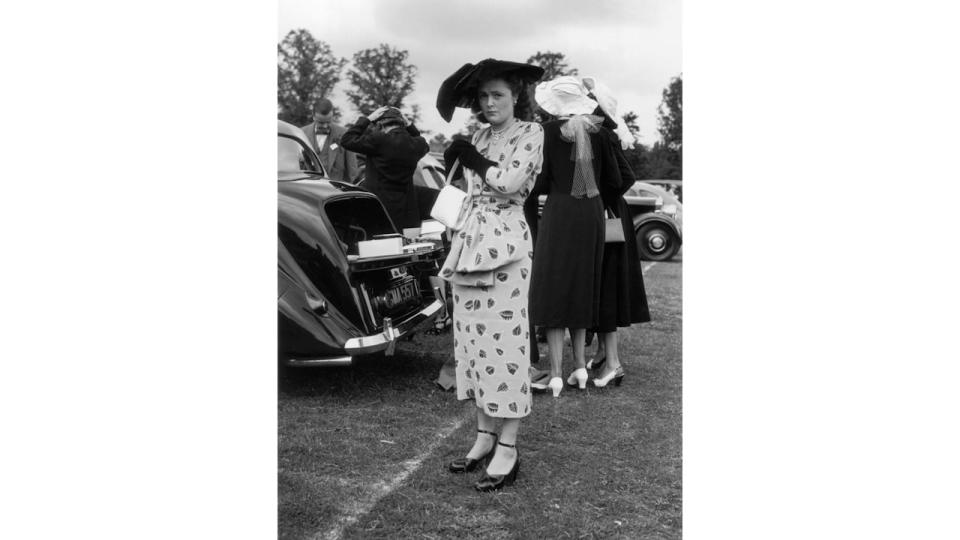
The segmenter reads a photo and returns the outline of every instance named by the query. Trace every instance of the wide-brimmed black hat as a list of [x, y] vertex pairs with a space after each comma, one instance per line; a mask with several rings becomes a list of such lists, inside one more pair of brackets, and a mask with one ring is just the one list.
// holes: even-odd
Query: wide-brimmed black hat
[[494, 77], [512, 74], [517, 76], [527, 83], [533, 83], [539, 80], [544, 72], [543, 68], [533, 65], [489, 58], [474, 64], [469, 63], [465, 64], [443, 82], [438, 92], [436, 105], [438, 111], [443, 119], [448, 122], [452, 119], [455, 107], [470, 108], [480, 82]]

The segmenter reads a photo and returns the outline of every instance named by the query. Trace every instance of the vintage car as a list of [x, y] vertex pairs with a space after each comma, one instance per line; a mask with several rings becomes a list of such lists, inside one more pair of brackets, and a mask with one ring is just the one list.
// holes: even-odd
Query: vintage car
[[634, 229], [641, 260], [666, 261], [674, 257], [682, 244], [682, 203], [674, 196], [662, 188], [642, 181], [637, 181], [623, 196], [631, 210]]
[[[446, 307], [439, 292], [423, 286], [425, 276], [436, 273], [443, 261], [443, 243], [403, 240], [376, 196], [354, 185], [326, 179], [322, 165], [302, 132], [292, 125], [278, 120], [278, 307], [279, 355], [282, 362], [294, 366], [349, 365], [357, 355], [381, 352], [392, 354], [396, 341], [424, 323], [445, 315]], [[401, 250], [377, 256], [360, 256], [360, 243], [377, 239], [406, 243]]]
[[670, 179], [644, 179], [643, 182], [649, 184], [659, 187], [666, 191], [682, 203], [682, 180]]

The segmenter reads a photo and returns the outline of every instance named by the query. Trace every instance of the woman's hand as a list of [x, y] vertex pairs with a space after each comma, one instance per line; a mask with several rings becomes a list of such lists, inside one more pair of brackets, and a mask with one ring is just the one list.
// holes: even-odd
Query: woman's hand
[[459, 158], [464, 148], [467, 147], [473, 148], [473, 145], [463, 139], [454, 139], [443, 154], [445, 163], [449, 166], [452, 165], [455, 160]]
[[483, 177], [489, 168], [497, 163], [482, 156], [477, 150], [474, 145], [463, 139], [459, 139], [453, 141], [444, 154], [445, 163], [451, 163], [458, 158], [463, 166], [472, 170]]
[[369, 121], [374, 122], [380, 118], [389, 108], [388, 106], [382, 106], [374, 111], [369, 115], [367, 117]]

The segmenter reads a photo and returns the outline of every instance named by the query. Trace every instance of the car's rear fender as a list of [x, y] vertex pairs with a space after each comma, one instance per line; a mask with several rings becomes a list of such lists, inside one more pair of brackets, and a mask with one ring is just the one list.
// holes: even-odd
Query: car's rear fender
[[342, 314], [338, 308], [319, 292], [314, 289], [306, 281], [306, 287], [281, 269], [277, 269], [282, 292], [278, 298], [279, 332], [279, 340], [282, 347], [281, 353], [285, 356], [343, 356], [345, 352], [344, 345], [349, 340], [362, 335], [350, 320]]
[[663, 214], [657, 213], [646, 213], [638, 215], [633, 218], [633, 223], [634, 231], [637, 232], [645, 224], [654, 222], [663, 224], [669, 227], [676, 236], [678, 241], [682, 242], [682, 234], [681, 230], [673, 219]]

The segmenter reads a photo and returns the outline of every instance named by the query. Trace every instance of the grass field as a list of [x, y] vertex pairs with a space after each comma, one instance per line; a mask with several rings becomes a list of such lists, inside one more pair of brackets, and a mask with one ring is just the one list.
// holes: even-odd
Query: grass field
[[[473, 442], [476, 407], [433, 385], [440, 366], [451, 352], [451, 333], [434, 336], [419, 334], [400, 345], [394, 358], [365, 358], [348, 368], [281, 371], [279, 395], [279, 538], [681, 538], [681, 262], [652, 265], [645, 278], [654, 321], [620, 333], [621, 354], [627, 375], [621, 388], [566, 390], [557, 399], [545, 394], [534, 395], [533, 413], [522, 422], [518, 445], [522, 462], [518, 483], [500, 492], [479, 494], [471, 487], [481, 474], [454, 475], [446, 472], [446, 462], [462, 455]], [[572, 369], [569, 348], [565, 353], [565, 373]]]

